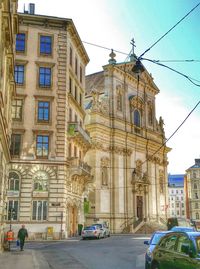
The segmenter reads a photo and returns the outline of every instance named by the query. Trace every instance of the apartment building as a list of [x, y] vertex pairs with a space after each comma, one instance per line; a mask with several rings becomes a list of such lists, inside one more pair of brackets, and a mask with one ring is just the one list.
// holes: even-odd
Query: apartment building
[[198, 229], [200, 228], [200, 159], [196, 158], [198, 159], [195, 159], [195, 163], [190, 167], [186, 170], [186, 175], [187, 193], [187, 200], [188, 214], [188, 218], [195, 222]]
[[11, 208], [14, 213], [11, 220], [13, 229], [16, 231], [23, 222], [29, 231], [30, 238], [59, 238], [71, 236], [77, 234], [78, 224], [84, 224], [84, 215], [83, 208], [85, 193], [87, 186], [92, 180], [91, 167], [83, 161], [85, 155], [90, 146], [90, 138], [84, 127], [84, 122], [85, 68], [89, 59], [72, 19], [68, 19], [48, 16], [36, 15], [34, 4], [29, 4], [29, 10], [19, 14], [19, 31], [16, 37], [15, 79], [17, 95], [12, 102], [12, 131], [10, 152], [12, 157], [9, 174], [7, 217], [8, 225], [10, 221], [10, 217], [8, 213]]
[[2, 245], [4, 238], [5, 226], [6, 204], [6, 192], [8, 177], [8, 173], [10, 157], [10, 151], [9, 151], [11, 131], [11, 105], [12, 99], [15, 95], [14, 68], [14, 51], [13, 51], [15, 35], [18, 30], [17, 7], [18, 1], [10, 0], [4, 0], [0, 2], [0, 60], [0, 102], [0, 252], [2, 249]]
[[180, 174], [174, 175], [169, 174], [168, 177], [168, 182], [169, 202], [169, 217], [176, 217], [181, 220], [186, 219], [186, 195], [184, 191], [184, 174]]

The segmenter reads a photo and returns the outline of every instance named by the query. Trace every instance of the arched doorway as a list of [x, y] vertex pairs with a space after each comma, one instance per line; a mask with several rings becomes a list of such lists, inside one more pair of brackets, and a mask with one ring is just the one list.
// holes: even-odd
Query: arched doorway
[[69, 237], [72, 237], [77, 235], [78, 233], [78, 212], [77, 207], [73, 205], [69, 205], [67, 208], [68, 212], [67, 216], [68, 218], [68, 222], [67, 220], [68, 225], [67, 230]]

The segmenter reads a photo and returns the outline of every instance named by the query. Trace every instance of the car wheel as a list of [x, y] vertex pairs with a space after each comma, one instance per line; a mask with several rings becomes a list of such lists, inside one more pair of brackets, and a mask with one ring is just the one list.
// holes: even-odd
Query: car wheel
[[109, 232], [108, 237], [110, 237], [110, 233]]

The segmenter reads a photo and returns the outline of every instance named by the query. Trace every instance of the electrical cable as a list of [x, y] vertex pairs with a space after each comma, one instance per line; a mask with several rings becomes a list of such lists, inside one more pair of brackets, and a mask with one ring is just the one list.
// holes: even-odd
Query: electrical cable
[[156, 61], [146, 58], [141, 58], [141, 60], [145, 60], [161, 66], [166, 68], [176, 73], [177, 73], [182, 76], [189, 80], [190, 82], [196, 86], [200, 87], [200, 84], [195, 83], [193, 80], [200, 82], [200, 81], [199, 81], [188, 76], [176, 70], [175, 69], [168, 66], [164, 64], [162, 64]]
[[163, 35], [155, 42], [147, 49], [138, 57], [139, 61], [144, 55], [145, 54], [149, 51], [160, 41], [169, 33], [179, 24], [188, 16], [200, 5], [200, 2], [194, 7], [183, 17], [172, 27]]

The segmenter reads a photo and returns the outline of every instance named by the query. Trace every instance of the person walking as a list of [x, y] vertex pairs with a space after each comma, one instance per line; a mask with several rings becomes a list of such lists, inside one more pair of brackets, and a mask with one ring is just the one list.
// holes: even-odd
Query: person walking
[[18, 238], [20, 242], [20, 250], [23, 251], [25, 240], [25, 238], [28, 238], [28, 234], [27, 229], [26, 230], [24, 223], [18, 232]]

